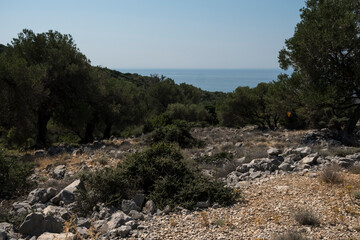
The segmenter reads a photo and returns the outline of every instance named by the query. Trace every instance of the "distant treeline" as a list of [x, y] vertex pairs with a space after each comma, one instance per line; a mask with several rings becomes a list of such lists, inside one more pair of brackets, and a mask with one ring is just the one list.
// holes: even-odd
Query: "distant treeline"
[[1, 144], [7, 147], [44, 147], [56, 142], [90, 142], [97, 138], [108, 138], [112, 135], [123, 136], [152, 131], [178, 121], [185, 122], [200, 126], [215, 125], [234, 127], [240, 127], [250, 124], [256, 124], [262, 128], [275, 129], [281, 126], [288, 128], [320, 128], [327, 127], [342, 133], [344, 140], [350, 140], [360, 116], [360, 25], [359, 2], [354, 0], [332, 0], [326, 1], [308, 0], [292, 38], [286, 40], [286, 48], [280, 51], [279, 58], [280, 66], [284, 69], [290, 67], [295, 71], [290, 75], [279, 75], [278, 80], [270, 83], [260, 83], [256, 88], [238, 87], [233, 93], [208, 92], [187, 84], [177, 84], [171, 79], [159, 75], [141, 76], [137, 74], [126, 74], [106, 68], [91, 66], [90, 62], [77, 48], [71, 36], [54, 31], [36, 34], [29, 30], [23, 30], [8, 46], [0, 45], [0, 134]]

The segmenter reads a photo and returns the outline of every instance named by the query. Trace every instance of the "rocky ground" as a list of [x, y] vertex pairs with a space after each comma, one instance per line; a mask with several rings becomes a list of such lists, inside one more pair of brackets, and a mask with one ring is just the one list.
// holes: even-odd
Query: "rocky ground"
[[[8, 223], [0, 223], [0, 239], [122, 239], [296, 239], [280, 235], [294, 233], [310, 239], [360, 239], [360, 174], [354, 174], [360, 172], [360, 149], [343, 146], [327, 128], [320, 131], [290, 131], [284, 130], [263, 132], [253, 128], [234, 129], [224, 128], [197, 128], [192, 130], [192, 136], [206, 143], [205, 147], [181, 150], [188, 164], [201, 167], [205, 174], [215, 178], [219, 178], [236, 191], [240, 191], [242, 196], [237, 204], [227, 207], [220, 207], [216, 204], [211, 206], [206, 202], [199, 203], [199, 208], [194, 211], [180, 208], [172, 209], [157, 209], [156, 204], [151, 201], [145, 202], [144, 196], [140, 194], [129, 200], [124, 200], [121, 209], [111, 208], [100, 204], [89, 218], [76, 217], [73, 212], [76, 202], [76, 190], [85, 188], [78, 178], [78, 173], [84, 170], [92, 171], [107, 166], [113, 166], [130, 154], [146, 148], [144, 138], [116, 139], [96, 142], [82, 146], [60, 146], [34, 152], [29, 152], [27, 156], [37, 163], [37, 168], [32, 178], [39, 186], [26, 196], [15, 201], [2, 201], [0, 211], [9, 211], [12, 215], [24, 217], [17, 228]], [[325, 183], [324, 171], [334, 164], [341, 166], [339, 183]], [[304, 226], [298, 216], [303, 218], [313, 217], [313, 221]], [[203, 162], [204, 158], [212, 161]]]

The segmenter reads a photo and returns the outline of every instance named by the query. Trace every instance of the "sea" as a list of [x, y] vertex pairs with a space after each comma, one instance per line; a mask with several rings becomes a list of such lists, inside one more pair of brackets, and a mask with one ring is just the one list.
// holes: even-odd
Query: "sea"
[[262, 82], [268, 83], [277, 80], [277, 76], [282, 73], [288, 73], [290, 72], [279, 69], [124, 69], [118, 68], [117, 70], [123, 73], [136, 73], [145, 76], [150, 76], [150, 74], [156, 74], [160, 76], [162, 75], [173, 80], [178, 84], [183, 83], [189, 84], [202, 89], [213, 92], [217, 91], [226, 92], [233, 92], [237, 87], [242, 86], [255, 87]]

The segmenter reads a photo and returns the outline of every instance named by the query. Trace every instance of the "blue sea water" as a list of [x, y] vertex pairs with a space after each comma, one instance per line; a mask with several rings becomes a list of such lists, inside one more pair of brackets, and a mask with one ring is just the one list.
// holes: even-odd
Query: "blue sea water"
[[137, 73], [144, 76], [148, 76], [151, 74], [158, 74], [159, 76], [163, 75], [174, 80], [177, 84], [184, 83], [190, 84], [203, 90], [212, 91], [233, 92], [237, 87], [242, 86], [256, 87], [258, 83], [263, 82], [267, 83], [277, 79], [277, 77], [280, 73], [284, 73], [284, 71], [279, 69], [115, 69], [124, 73]]

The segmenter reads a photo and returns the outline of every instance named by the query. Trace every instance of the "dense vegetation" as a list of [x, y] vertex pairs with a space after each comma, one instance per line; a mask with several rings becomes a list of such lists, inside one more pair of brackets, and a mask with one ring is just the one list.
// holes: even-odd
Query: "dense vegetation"
[[199, 172], [190, 168], [183, 162], [183, 158], [179, 152], [173, 146], [162, 143], [160, 143], [140, 153], [133, 154], [123, 162], [118, 164], [116, 168], [106, 168], [95, 173], [90, 173], [82, 177], [89, 189], [91, 194], [84, 197], [89, 203], [95, 203], [99, 201], [117, 205], [121, 205], [122, 199], [129, 199], [136, 193], [143, 193], [149, 198], [155, 201], [159, 207], [164, 208], [167, 204], [173, 207], [179, 205], [190, 209], [194, 207], [197, 202], [204, 201], [215, 202], [226, 205], [234, 203], [237, 197], [237, 193], [230, 189], [223, 187], [223, 183], [217, 182], [206, 178]]
[[[171, 79], [159, 75], [143, 76], [135, 74], [124, 74], [114, 70], [91, 66], [89, 61], [77, 48], [71, 36], [54, 31], [36, 34], [29, 30], [23, 30], [8, 46], [0, 45], [0, 142], [7, 147], [45, 147], [57, 142], [90, 142], [97, 138], [108, 138], [112, 135], [141, 134], [163, 128], [179, 120], [200, 124], [201, 126], [218, 124], [231, 127], [240, 127], [250, 124], [255, 124], [263, 128], [275, 129], [281, 125], [290, 128], [316, 127], [317, 128], [328, 127], [342, 133], [345, 140], [349, 140], [360, 117], [359, 47], [359, 2], [354, 0], [328, 1], [308, 0], [301, 12], [301, 20], [296, 27], [294, 36], [286, 41], [286, 48], [280, 51], [279, 58], [280, 66], [285, 69], [291, 67], [294, 72], [290, 75], [279, 75], [278, 80], [270, 83], [260, 83], [256, 88], [238, 87], [233, 93], [207, 92], [187, 84], [177, 84]], [[173, 130], [175, 126], [169, 126], [167, 130]], [[160, 129], [157, 135], [162, 134]]]

